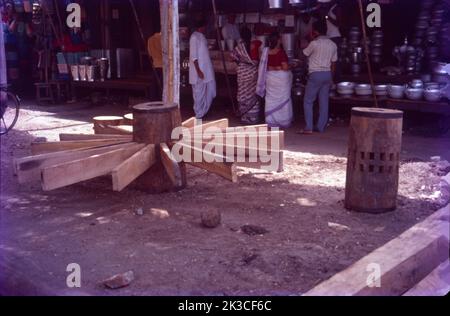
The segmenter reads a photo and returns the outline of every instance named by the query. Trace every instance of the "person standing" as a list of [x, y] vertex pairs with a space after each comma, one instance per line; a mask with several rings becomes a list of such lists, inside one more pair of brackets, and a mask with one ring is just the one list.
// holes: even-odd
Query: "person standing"
[[231, 55], [233, 59], [237, 64], [237, 82], [238, 86], [237, 99], [242, 123], [249, 124], [253, 124], [258, 123], [260, 114], [260, 100], [256, 94], [256, 87], [258, 76], [258, 62], [259, 58], [258, 49], [261, 44], [260, 41], [251, 42], [251, 31], [247, 28], [243, 28], [241, 31], [242, 40], [238, 44]]
[[[305, 93], [304, 101], [305, 129], [300, 133], [305, 134], [311, 134], [315, 131], [320, 132], [324, 132], [328, 123], [329, 107], [329, 94], [331, 86], [333, 82], [333, 75], [338, 57], [336, 44], [326, 36], [327, 30], [326, 21], [316, 21], [313, 25], [313, 32], [316, 38], [310, 43], [308, 47], [303, 50], [303, 54], [308, 57], [309, 73], [309, 77]], [[314, 103], [318, 96], [320, 111], [319, 118], [316, 128], [313, 127], [313, 109]]]
[[209, 53], [207, 41], [205, 36], [206, 28], [206, 24], [204, 20], [197, 21], [196, 30], [190, 37], [190, 53], [189, 76], [189, 82], [192, 86], [194, 103], [194, 111], [197, 119], [202, 119], [207, 114], [216, 95], [216, 84], [214, 71], [211, 59]]
[[237, 42], [237, 41], [241, 39], [241, 38], [238, 26], [235, 23], [236, 19], [236, 15], [229, 15], [227, 18], [228, 20], [222, 28], [222, 35], [224, 40], [233, 40]]
[[262, 54], [259, 68], [257, 88], [257, 94], [263, 98], [265, 94], [265, 112], [266, 122], [270, 127], [287, 128], [291, 126], [293, 119], [292, 98], [291, 100], [292, 79], [293, 77], [289, 67], [287, 55], [281, 46], [281, 36], [277, 33], [272, 33], [269, 38], [269, 47], [264, 49]]
[[148, 53], [151, 59], [152, 65], [155, 71], [155, 75], [158, 77], [154, 79], [160, 81], [156, 86], [156, 88], [153, 93], [158, 100], [161, 96], [160, 86], [162, 86], [163, 80], [163, 69], [162, 71], [163, 66], [162, 47], [161, 36], [161, 32], [155, 32], [148, 40], [147, 45]]

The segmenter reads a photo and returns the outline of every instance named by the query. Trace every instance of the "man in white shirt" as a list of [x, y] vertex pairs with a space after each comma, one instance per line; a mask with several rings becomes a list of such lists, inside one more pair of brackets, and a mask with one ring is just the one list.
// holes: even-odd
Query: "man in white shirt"
[[236, 15], [229, 15], [228, 17], [228, 21], [222, 28], [222, 35], [224, 40], [233, 40], [237, 42], [241, 39], [240, 34], [238, 26], [235, 23], [236, 19]]
[[[337, 45], [326, 36], [327, 30], [327, 26], [325, 20], [320, 20], [313, 23], [313, 32], [316, 37], [302, 53], [308, 57], [309, 77], [305, 92], [304, 103], [304, 111], [306, 126], [302, 133], [305, 134], [311, 134], [315, 131], [320, 132], [324, 132], [328, 123], [329, 101], [329, 94], [331, 86], [333, 82], [333, 74], [335, 70], [335, 65], [338, 59], [337, 49]], [[315, 129], [313, 125], [313, 105], [318, 96], [319, 100], [320, 113], [318, 122]]]
[[190, 36], [190, 53], [189, 76], [189, 82], [192, 86], [193, 90], [194, 108], [195, 114], [197, 119], [201, 119], [207, 114], [216, 95], [216, 86], [214, 70], [209, 53], [207, 41], [205, 36], [206, 24], [204, 20], [197, 22], [196, 31]]

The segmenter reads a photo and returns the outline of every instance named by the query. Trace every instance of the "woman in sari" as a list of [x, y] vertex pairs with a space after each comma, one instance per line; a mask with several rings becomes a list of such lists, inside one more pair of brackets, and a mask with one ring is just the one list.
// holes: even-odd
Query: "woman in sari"
[[269, 38], [269, 47], [264, 49], [261, 58], [259, 69], [257, 89], [257, 94], [263, 97], [265, 94], [265, 112], [266, 122], [270, 127], [289, 128], [293, 121], [293, 112], [291, 96], [292, 82], [292, 74], [289, 69], [288, 58], [281, 46], [281, 39], [278, 33], [272, 33]]
[[259, 57], [258, 50], [261, 42], [257, 41], [251, 42], [251, 32], [247, 29], [243, 29], [241, 32], [241, 39], [242, 39], [232, 53], [232, 58], [238, 63], [237, 72], [237, 82], [238, 86], [237, 99], [242, 123], [249, 124], [259, 123], [260, 106], [261, 108], [260, 100], [256, 94], [256, 87], [258, 76], [258, 61]]

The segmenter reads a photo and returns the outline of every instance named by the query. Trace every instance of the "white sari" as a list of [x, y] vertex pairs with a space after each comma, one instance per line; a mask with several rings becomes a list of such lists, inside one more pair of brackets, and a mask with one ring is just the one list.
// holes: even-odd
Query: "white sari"
[[267, 71], [268, 55], [269, 49], [265, 48], [262, 54], [259, 70], [257, 89], [257, 94], [264, 98], [265, 95], [265, 109], [266, 123], [271, 127], [287, 128], [290, 127], [293, 121], [293, 112], [291, 96], [292, 84], [292, 73], [289, 71]]

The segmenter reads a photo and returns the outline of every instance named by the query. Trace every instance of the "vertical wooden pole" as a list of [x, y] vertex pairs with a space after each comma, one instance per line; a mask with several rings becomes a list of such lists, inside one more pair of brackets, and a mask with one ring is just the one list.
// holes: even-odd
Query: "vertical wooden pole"
[[160, 0], [161, 27], [163, 62], [163, 103], [173, 103], [180, 104], [180, 63], [179, 40], [179, 27], [178, 4], [178, 0]]

